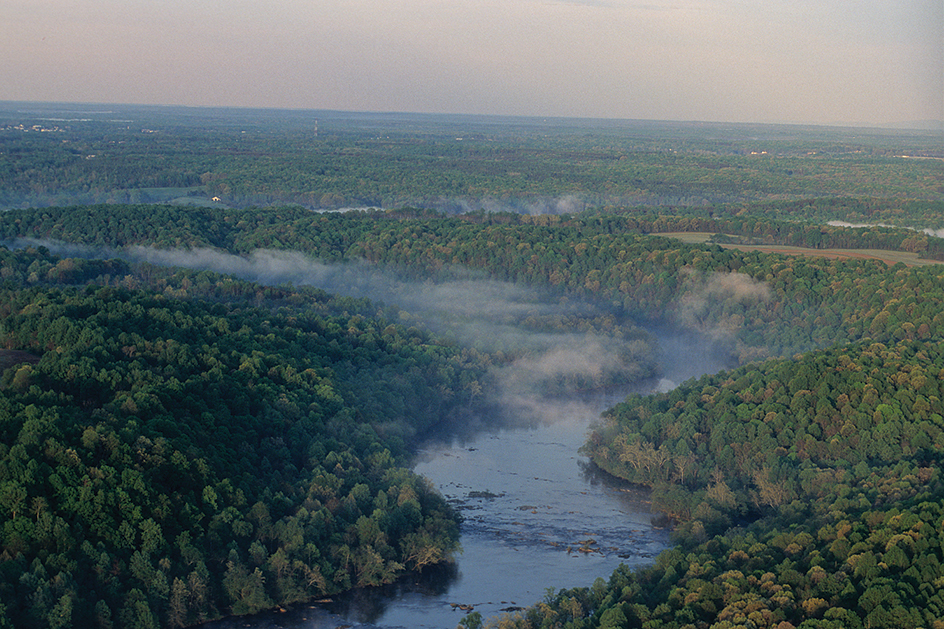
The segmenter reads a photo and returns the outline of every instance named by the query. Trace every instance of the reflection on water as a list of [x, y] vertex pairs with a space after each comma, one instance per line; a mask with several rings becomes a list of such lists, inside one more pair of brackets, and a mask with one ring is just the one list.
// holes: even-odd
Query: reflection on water
[[[328, 603], [299, 606], [288, 611], [212, 624], [219, 629], [239, 627], [333, 629], [339, 626], [359, 627], [453, 629], [470, 609], [488, 618], [539, 603], [548, 590], [591, 585], [597, 577], [607, 578], [620, 563], [645, 566], [668, 545], [668, 531], [652, 524], [659, 517], [651, 510], [646, 493], [603, 477], [577, 452], [601, 411], [618, 403], [629, 391], [576, 395], [565, 399], [542, 399], [509, 406], [505, 412], [516, 416], [515, 428], [480, 429], [464, 434], [460, 427], [449, 427], [447, 439], [430, 443], [418, 453], [415, 471], [429, 478], [464, 518], [461, 530], [462, 553], [454, 565], [436, 567], [397, 584], [353, 592]], [[662, 348], [663, 378], [639, 384], [634, 392], [664, 391], [689, 378], [723, 368], [710, 343], [690, 336], [658, 334]], [[498, 418], [484, 418], [483, 425], [509, 425]]]
[[643, 494], [601, 482], [577, 453], [592, 417], [577, 417], [571, 422], [482, 434], [472, 442], [430, 447], [415, 470], [431, 479], [465, 518], [462, 528], [463, 554], [459, 557], [457, 576], [444, 593], [415, 595], [380, 614], [371, 618], [356, 613], [350, 618], [387, 627], [454, 627], [459, 618], [452, 605], [471, 607], [486, 617], [539, 602], [547, 590], [591, 584], [596, 577], [609, 575], [619, 563], [644, 564], [665, 547], [668, 532], [652, 528], [653, 515]]

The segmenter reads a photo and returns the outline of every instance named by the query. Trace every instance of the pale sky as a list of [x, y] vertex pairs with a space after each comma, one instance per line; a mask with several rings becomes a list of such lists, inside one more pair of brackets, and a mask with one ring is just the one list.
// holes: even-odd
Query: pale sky
[[944, 118], [944, 0], [475, 0], [4, 0], [0, 15], [0, 100], [19, 100], [452, 113], [753, 122], [880, 124]]

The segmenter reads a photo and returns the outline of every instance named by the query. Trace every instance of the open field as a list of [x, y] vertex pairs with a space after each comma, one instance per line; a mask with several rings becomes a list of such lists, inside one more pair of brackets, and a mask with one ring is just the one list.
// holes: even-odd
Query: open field
[[[814, 249], [783, 245], [756, 245], [720, 244], [724, 248], [732, 248], [747, 251], [760, 251], [768, 253], [782, 253], [788, 255], [800, 255], [839, 258], [879, 259], [890, 265], [900, 262], [908, 266], [917, 266], [941, 264], [941, 261], [920, 258], [914, 253], [873, 249]], [[706, 243], [713, 234], [706, 232], [666, 232], [659, 235], [677, 239], [687, 243]]]

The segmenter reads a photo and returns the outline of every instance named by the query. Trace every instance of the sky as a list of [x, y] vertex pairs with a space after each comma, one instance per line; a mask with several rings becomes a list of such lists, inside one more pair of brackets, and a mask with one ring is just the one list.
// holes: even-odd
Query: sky
[[944, 2], [940, 0], [463, 0], [51, 0], [5, 0], [0, 16], [0, 100], [222, 106], [639, 119], [834, 124], [883, 124], [944, 119]]

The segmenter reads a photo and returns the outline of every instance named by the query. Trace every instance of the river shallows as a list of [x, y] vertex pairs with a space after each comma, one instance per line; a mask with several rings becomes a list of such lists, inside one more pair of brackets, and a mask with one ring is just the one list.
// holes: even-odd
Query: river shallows
[[[463, 549], [455, 565], [426, 571], [419, 579], [350, 593], [329, 604], [302, 605], [285, 613], [266, 613], [251, 618], [229, 619], [213, 626], [225, 627], [333, 629], [341, 625], [356, 628], [454, 629], [470, 608], [487, 618], [538, 603], [549, 589], [590, 586], [597, 577], [607, 578], [619, 564], [645, 565], [668, 544], [668, 531], [652, 525], [658, 515], [652, 512], [645, 493], [596, 474], [578, 450], [601, 411], [618, 403], [628, 391], [616, 393], [574, 396], [570, 398], [530, 400], [509, 413], [519, 417], [518, 427], [483, 430], [443, 443], [429, 444], [419, 452], [414, 471], [429, 478], [465, 517], [460, 538]], [[661, 347], [662, 380], [641, 383], [635, 390], [642, 393], [669, 389], [683, 380], [724, 368], [710, 342], [690, 335], [655, 331]]]

